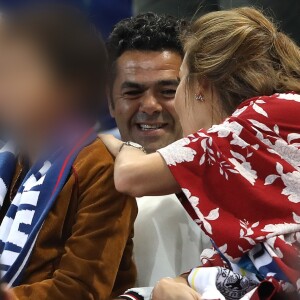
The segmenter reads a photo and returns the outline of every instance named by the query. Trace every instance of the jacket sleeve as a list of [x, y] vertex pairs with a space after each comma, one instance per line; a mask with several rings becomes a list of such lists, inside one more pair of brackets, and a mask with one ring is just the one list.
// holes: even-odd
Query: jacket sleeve
[[[78, 175], [79, 183], [79, 204], [75, 222], [72, 229], [72, 233], [65, 245], [65, 250], [58, 267], [50, 279], [28, 285], [22, 285], [13, 289], [18, 300], [37, 300], [64, 300], [68, 299], [95, 300], [109, 299], [113, 289], [120, 276], [125, 276], [131, 278], [131, 282], [135, 281], [136, 272], [131, 258], [132, 246], [131, 242], [133, 225], [137, 212], [135, 200], [127, 196], [118, 193], [115, 189], [113, 179], [113, 161], [109, 154], [103, 151], [105, 153], [95, 153], [96, 159], [73, 166], [76, 173], [79, 169]], [[128, 271], [124, 270], [118, 274], [120, 264], [125, 264]], [[81, 172], [83, 167], [86, 172]], [[125, 251], [128, 255], [124, 258]]]

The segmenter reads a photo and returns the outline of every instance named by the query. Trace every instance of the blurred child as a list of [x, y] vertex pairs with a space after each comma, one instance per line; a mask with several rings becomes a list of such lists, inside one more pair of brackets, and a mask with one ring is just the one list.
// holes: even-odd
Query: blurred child
[[0, 118], [4, 125], [6, 135], [14, 141], [0, 149], [0, 234], [0, 267], [3, 273], [3, 277], [18, 299], [96, 299], [106, 299], [119, 293], [135, 283], [136, 272], [132, 259], [132, 228], [136, 213], [135, 200], [116, 192], [113, 180], [113, 159], [101, 141], [97, 139], [93, 127], [97, 118], [106, 80], [106, 54], [104, 44], [98, 33], [86, 19], [76, 11], [68, 7], [52, 6], [30, 8], [8, 17], [4, 22], [4, 34], [1, 38], [0, 73]]

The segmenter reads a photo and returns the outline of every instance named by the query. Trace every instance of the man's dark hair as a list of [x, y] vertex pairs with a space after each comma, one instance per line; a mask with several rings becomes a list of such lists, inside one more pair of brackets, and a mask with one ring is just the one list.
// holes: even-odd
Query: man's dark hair
[[159, 15], [152, 13], [145, 13], [120, 21], [114, 28], [108, 40], [107, 46], [111, 64], [126, 51], [134, 50], [143, 51], [161, 51], [168, 50], [176, 52], [182, 56], [183, 56], [183, 48], [179, 37], [181, 32], [187, 26], [187, 21], [183, 20], [179, 20], [171, 16]]
[[[172, 16], [163, 15], [159, 15], [150, 12], [148, 13], [142, 14], [120, 21], [114, 28], [108, 39], [107, 46], [110, 64], [110, 90], [112, 93], [112, 88], [115, 76], [115, 62], [124, 52], [133, 50], [142, 51], [162, 51], [169, 50], [177, 53], [183, 57], [184, 53], [183, 46], [180, 39], [182, 32], [187, 28], [188, 22], [182, 19], [178, 19]], [[114, 104], [111, 97], [111, 103], [113, 107]]]
[[105, 44], [100, 34], [90, 22], [87, 17], [75, 8], [70, 6], [57, 4], [47, 5], [34, 5], [8, 14], [4, 20], [4, 25], [6, 29], [8, 39], [19, 39], [31, 42], [38, 48], [45, 57], [62, 82], [78, 88], [81, 96], [79, 105], [83, 113], [87, 113], [89, 117], [96, 118], [99, 114], [101, 107], [101, 101], [104, 99], [107, 74], [107, 63], [108, 61]]

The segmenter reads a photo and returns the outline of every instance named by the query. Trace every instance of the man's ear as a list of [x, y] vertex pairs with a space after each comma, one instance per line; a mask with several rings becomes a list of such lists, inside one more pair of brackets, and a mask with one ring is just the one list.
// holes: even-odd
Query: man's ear
[[112, 87], [107, 86], [106, 91], [106, 97], [108, 102], [109, 110], [110, 114], [112, 118], [115, 118], [115, 113], [113, 101], [112, 97], [111, 88]]

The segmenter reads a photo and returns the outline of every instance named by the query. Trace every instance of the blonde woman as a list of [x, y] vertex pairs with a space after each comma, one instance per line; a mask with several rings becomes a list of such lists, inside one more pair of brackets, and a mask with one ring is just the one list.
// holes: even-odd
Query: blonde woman
[[224, 299], [268, 299], [283, 294], [284, 299], [298, 299], [300, 284], [300, 262], [299, 253], [300, 231], [300, 88], [300, 50], [285, 34], [280, 32], [263, 14], [252, 8], [241, 8], [207, 14], [196, 21], [184, 38], [186, 54], [181, 68], [180, 81], [176, 96], [176, 108], [186, 137], [154, 154], [146, 155], [137, 144], [123, 143], [109, 136], [104, 136], [103, 140], [116, 158], [115, 173], [115, 184], [117, 189], [133, 196], [158, 195], [183, 191], [190, 203], [189, 211], [192, 217], [212, 239], [213, 249], [205, 252], [202, 257], [203, 267], [192, 270], [185, 279], [163, 280], [153, 292], [153, 299], [201, 299]]

